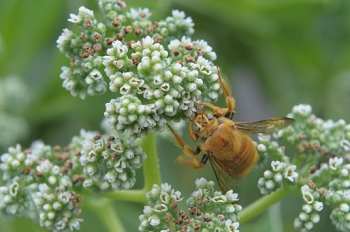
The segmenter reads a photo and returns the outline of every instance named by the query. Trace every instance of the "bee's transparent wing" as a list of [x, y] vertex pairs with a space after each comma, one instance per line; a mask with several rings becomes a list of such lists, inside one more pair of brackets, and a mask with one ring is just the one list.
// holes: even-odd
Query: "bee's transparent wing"
[[257, 136], [266, 135], [270, 135], [292, 124], [295, 120], [291, 118], [283, 117], [280, 117], [276, 118], [272, 118], [264, 120], [257, 121], [251, 122], [237, 122], [235, 123], [235, 127], [236, 129], [248, 134], [259, 135]]
[[209, 157], [210, 162], [213, 169], [218, 183], [221, 191], [224, 194], [226, 194], [226, 192], [232, 189], [234, 192], [238, 192], [238, 186], [239, 188], [238, 182], [238, 178], [236, 178], [233, 176], [229, 175], [229, 171], [225, 169], [225, 166], [221, 164], [220, 163], [213, 155], [208, 155]]

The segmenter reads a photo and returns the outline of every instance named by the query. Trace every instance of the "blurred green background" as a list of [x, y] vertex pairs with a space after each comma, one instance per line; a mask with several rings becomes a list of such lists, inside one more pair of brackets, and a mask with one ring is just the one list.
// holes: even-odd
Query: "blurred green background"
[[[323, 118], [337, 120], [342, 118], [350, 122], [350, 1], [286, 0], [254, 0], [242, 1], [220, 0], [165, 0], [153, 1], [131, 0], [126, 2], [129, 7], [150, 7], [153, 20], [160, 20], [171, 14], [172, 9], [184, 10], [187, 15], [192, 17], [195, 23], [195, 33], [192, 39], [204, 39], [212, 46], [218, 57], [217, 63], [230, 80], [233, 95], [236, 100], [236, 121], [244, 121], [257, 120], [269, 117], [286, 115], [294, 105], [301, 103], [311, 104], [316, 115]], [[73, 1], [51, 0], [12, 1], [0, 0], [0, 120], [0, 154], [6, 152], [7, 147], [20, 141], [24, 149], [34, 140], [41, 139], [46, 143], [53, 145], [66, 145], [74, 135], [78, 135], [80, 127], [89, 130], [99, 130], [104, 110], [104, 104], [114, 97], [111, 93], [101, 96], [89, 97], [84, 101], [73, 97], [61, 87], [62, 81], [59, 77], [61, 71], [60, 67], [69, 64], [69, 60], [56, 49], [56, 41], [64, 28], [77, 29], [67, 21], [70, 13], [78, 14], [78, 7], [83, 5], [95, 12], [97, 18], [102, 19], [97, 6], [97, 0], [77, 0]], [[186, 169], [173, 161], [182, 152], [174, 146], [169, 139], [159, 138], [158, 145], [163, 182], [168, 182], [186, 198], [194, 189], [194, 180], [200, 177], [216, 180], [209, 164], [201, 170]], [[293, 220], [300, 213], [302, 201], [300, 197], [290, 195], [279, 204], [252, 221], [240, 226], [240, 231], [293, 231]], [[240, 197], [243, 207], [259, 198], [260, 194], [256, 183], [264, 169], [255, 169], [249, 176], [241, 181]], [[122, 219], [128, 231], [136, 231], [139, 224], [138, 215], [142, 213], [143, 205], [115, 202], [115, 210], [123, 209]], [[45, 231], [27, 219], [16, 219], [8, 221], [0, 220], [0, 231]], [[87, 208], [83, 208], [84, 221], [81, 231], [107, 231], [94, 213]], [[329, 219], [330, 209], [325, 206], [320, 222], [313, 231], [336, 231]], [[10, 85], [6, 82], [17, 77], [21, 79], [25, 90], [15, 93], [9, 100], [4, 95]], [[25, 96], [25, 100], [17, 98], [15, 94]], [[223, 98], [217, 105], [224, 106]], [[142, 187], [141, 180], [136, 187]]]

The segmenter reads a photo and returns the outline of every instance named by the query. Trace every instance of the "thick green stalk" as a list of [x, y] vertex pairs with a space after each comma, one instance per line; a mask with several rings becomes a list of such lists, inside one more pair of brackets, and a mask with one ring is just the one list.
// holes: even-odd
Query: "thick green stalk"
[[242, 223], [246, 222], [255, 217], [264, 211], [272, 205], [278, 202], [291, 192], [286, 188], [282, 188], [272, 193], [261, 198], [245, 208], [244, 208], [240, 214], [240, 218], [239, 222]]
[[144, 151], [147, 155], [147, 158], [143, 166], [144, 174], [145, 185], [144, 188], [147, 192], [151, 190], [153, 185], [154, 184], [161, 185], [161, 176], [160, 172], [158, 156], [156, 148], [156, 143], [155, 138], [157, 137], [153, 134], [149, 133], [146, 139], [143, 140], [143, 147]]
[[126, 232], [125, 228], [124, 228], [123, 224], [119, 218], [118, 214], [117, 214], [113, 204], [112, 205], [112, 201], [106, 198], [95, 198], [93, 199], [89, 199], [86, 201], [88, 205], [89, 208], [93, 209], [93, 210], [100, 218], [103, 223], [106, 227], [108, 231], [112, 232], [116, 231], [121, 232]]
[[101, 196], [107, 197], [107, 198], [125, 201], [142, 203], [145, 204], [147, 203], [145, 196], [145, 195], [147, 191], [145, 189], [141, 189], [139, 190], [125, 190], [110, 192], [101, 194]]

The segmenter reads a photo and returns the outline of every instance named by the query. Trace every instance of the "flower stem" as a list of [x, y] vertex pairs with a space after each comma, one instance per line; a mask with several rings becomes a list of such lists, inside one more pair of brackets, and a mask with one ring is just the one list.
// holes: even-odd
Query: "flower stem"
[[147, 203], [145, 196], [146, 192], [147, 192], [144, 187], [144, 189], [136, 190], [124, 190], [111, 192], [103, 193], [100, 195], [111, 199], [121, 200], [125, 201], [143, 203], [143, 204]]
[[275, 192], [265, 196], [261, 198], [242, 210], [240, 214], [240, 218], [239, 222], [242, 223], [246, 222], [255, 217], [264, 211], [269, 207], [274, 204], [278, 202], [283, 198], [290, 193], [289, 188], [281, 188]]
[[106, 226], [107, 230], [112, 232], [115, 231], [122, 232], [126, 232], [126, 231], [116, 211], [113, 207], [112, 201], [110, 199], [104, 198], [100, 198], [94, 197], [94, 199], [90, 199], [83, 202], [88, 202], [88, 207], [92, 208], [95, 213], [99, 216], [105, 226]]
[[145, 184], [144, 188], [147, 192], [151, 190], [153, 185], [154, 184], [161, 185], [161, 177], [159, 165], [158, 156], [156, 149], [156, 146], [155, 135], [149, 133], [146, 139], [143, 140], [143, 148], [148, 157], [145, 161], [143, 168], [144, 172]]

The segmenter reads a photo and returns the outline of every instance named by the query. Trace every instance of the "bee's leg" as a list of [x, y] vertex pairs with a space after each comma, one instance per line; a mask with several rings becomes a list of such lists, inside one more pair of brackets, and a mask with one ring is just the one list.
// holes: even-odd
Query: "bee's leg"
[[191, 139], [194, 141], [196, 141], [198, 139], [198, 135], [194, 132], [192, 128], [193, 128], [193, 121], [191, 120], [189, 125], [190, 135]]
[[203, 168], [202, 167], [206, 164], [202, 162], [203, 158], [201, 160], [199, 156], [192, 157], [192, 158], [185, 156], [180, 156], [176, 161], [180, 163], [184, 166], [191, 167], [195, 169]]
[[200, 152], [199, 146], [198, 148], [197, 146], [196, 150], [194, 150], [184, 142], [183, 138], [167, 123], [167, 125], [170, 131], [172, 132], [175, 144], [183, 150], [185, 154], [191, 157], [197, 156]]
[[[176, 160], [179, 162], [183, 165], [185, 166], [189, 166], [195, 168], [193, 169], [198, 169], [203, 167], [207, 162], [209, 157], [207, 154], [204, 154], [201, 159], [197, 156], [193, 157], [194, 158], [189, 158], [185, 156], [181, 156]], [[200, 151], [200, 150], [199, 146], [195, 149]]]
[[231, 94], [231, 90], [227, 80], [222, 77], [221, 73], [220, 68], [217, 68], [218, 71], [217, 71], [219, 78], [219, 83], [224, 95], [225, 95], [226, 99], [225, 102], [226, 100], [227, 109], [224, 110], [227, 110], [224, 116], [228, 118], [232, 119], [235, 113], [234, 109], [235, 107], [235, 101]]
[[206, 154], [205, 153], [202, 157], [201, 163], [204, 165], [205, 164], [206, 164], [209, 158], [210, 157]]
[[216, 116], [217, 118], [222, 116], [225, 115], [228, 110], [227, 108], [223, 108], [215, 106], [213, 104], [206, 102], [200, 102], [200, 105], [207, 107], [213, 110], [215, 118]]
[[203, 167], [206, 164], [202, 162], [202, 161], [197, 155], [202, 151], [198, 145], [195, 150], [194, 150], [184, 142], [183, 138], [168, 124], [167, 125], [168, 127], [172, 133], [176, 145], [182, 149], [187, 156], [180, 156], [176, 161], [181, 163], [182, 165], [192, 167], [196, 169]]
[[219, 83], [224, 95], [225, 95], [226, 99], [225, 100], [227, 108], [221, 108], [213, 105], [213, 104], [206, 102], [200, 102], [201, 105], [212, 109], [214, 112], [214, 116], [217, 117], [225, 116], [227, 118], [232, 119], [235, 114], [234, 107], [235, 109], [235, 101], [231, 94], [231, 90], [227, 81], [227, 80], [222, 77], [221, 73], [219, 68], [216, 69], [219, 71], [217, 71], [219, 79]]

